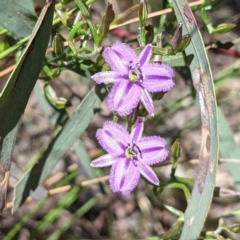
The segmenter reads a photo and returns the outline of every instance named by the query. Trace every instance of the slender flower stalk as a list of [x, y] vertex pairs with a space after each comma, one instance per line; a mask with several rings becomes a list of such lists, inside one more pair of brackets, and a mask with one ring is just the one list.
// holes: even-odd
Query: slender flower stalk
[[103, 53], [104, 58], [111, 68], [111, 71], [100, 72], [93, 75], [92, 78], [97, 84], [106, 83], [114, 83], [112, 87], [107, 100], [108, 107], [110, 111], [115, 112], [120, 116], [125, 116], [130, 114], [137, 106], [140, 100], [150, 115], [154, 116], [154, 110], [153, 101], [150, 95], [151, 92], [168, 92], [174, 85], [174, 80], [173, 82], [174, 73], [171, 67], [165, 64], [153, 63], [149, 63], [152, 52], [152, 46], [148, 43], [138, 57], [135, 52], [131, 47], [124, 43], [117, 42], [110, 47], [106, 47]]
[[126, 195], [133, 191], [137, 184], [140, 178], [140, 175], [144, 176], [148, 181], [155, 185], [159, 185], [159, 181], [155, 173], [149, 166], [159, 163], [165, 160], [169, 152], [165, 147], [167, 142], [162, 138], [158, 136], [142, 137], [144, 124], [142, 119], [138, 118], [130, 133], [123, 127], [117, 123], [109, 121], [107, 121], [103, 124], [103, 128], [99, 129], [96, 134], [98, 142], [107, 153], [107, 154], [95, 159], [91, 164], [92, 167], [103, 167], [112, 165], [110, 173], [110, 187], [113, 192], [120, 192], [124, 195]]

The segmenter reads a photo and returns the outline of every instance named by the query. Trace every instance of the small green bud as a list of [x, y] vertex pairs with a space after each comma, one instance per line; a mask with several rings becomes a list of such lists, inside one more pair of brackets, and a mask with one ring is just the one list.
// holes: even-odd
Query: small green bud
[[191, 40], [191, 36], [189, 34], [185, 34], [187, 35], [182, 36], [182, 40], [178, 47], [174, 50], [175, 55], [176, 53], [184, 51], [185, 49], [189, 44]]
[[168, 230], [169, 231], [165, 233], [162, 239], [178, 239], [175, 237], [179, 237], [180, 233], [181, 234], [183, 223], [184, 225], [184, 219], [181, 215], [181, 217], [179, 217], [175, 224]]
[[174, 159], [178, 159], [181, 155], [182, 150], [179, 140], [177, 139], [174, 143], [171, 148], [171, 154], [173, 158]]
[[5, 39], [5, 36], [3, 40], [3, 41], [0, 42], [0, 53], [4, 52], [5, 50], [9, 48], [9, 44], [8, 43]]
[[58, 35], [60, 34], [56, 34], [53, 39], [52, 44], [53, 49], [57, 56], [62, 57], [64, 53], [64, 48], [63, 43], [60, 36]]
[[62, 97], [59, 98], [53, 97], [49, 90], [49, 81], [45, 81], [44, 86], [44, 93], [46, 98], [51, 105], [55, 108], [59, 109], [63, 109], [72, 105], [70, 101]]
[[182, 23], [179, 23], [177, 28], [172, 39], [170, 44], [172, 49], [172, 53], [175, 54], [179, 52], [182, 52], [188, 45], [190, 43], [191, 37], [189, 34], [182, 36]]
[[65, 5], [70, 1], [68, 0], [61, 0], [61, 4], [64, 5]]
[[56, 9], [56, 12], [60, 18], [61, 22], [67, 27], [71, 29], [72, 29], [73, 23], [73, 22], [67, 14], [59, 9]]
[[181, 151], [182, 151], [179, 140], [177, 139], [174, 143], [171, 148], [171, 153], [173, 160], [172, 168], [171, 173], [171, 174], [172, 179], [175, 175], [176, 170], [178, 165], [178, 159], [181, 155]]
[[147, 44], [152, 43], [154, 39], [154, 30], [153, 25], [149, 23], [149, 24], [145, 26], [146, 35], [145, 36], [145, 40], [146, 38], [145, 43]]
[[60, 68], [56, 68], [52, 69], [51, 73], [51, 77], [54, 78], [58, 77], [60, 73]]
[[140, 2], [138, 10], [138, 15], [141, 25], [144, 26], [148, 16], [148, 10], [147, 5], [145, 1], [146, 0], [140, 0]]
[[109, 31], [109, 28], [112, 21], [114, 20], [115, 14], [112, 8], [112, 4], [108, 4], [107, 10], [103, 17], [101, 25], [99, 29], [99, 36], [100, 42], [106, 37]]
[[217, 26], [217, 27], [212, 29], [212, 32], [215, 33], [221, 34], [226, 33], [232, 30], [236, 25], [237, 24], [229, 23], [223, 23]]
[[173, 38], [172, 37], [171, 42], [170, 44], [174, 52], [177, 48], [178, 48], [182, 40], [182, 23], [179, 23], [176, 30], [175, 31]]
[[128, 120], [128, 125], [133, 126], [138, 118], [139, 114], [139, 105], [137, 105], [137, 106], [129, 116], [128, 114], [127, 122]]
[[156, 100], [161, 100], [164, 96], [166, 92], [155, 92], [157, 93], [153, 93], [152, 97], [153, 101]]
[[72, 103], [68, 100], [62, 97], [58, 98], [57, 98], [54, 103], [56, 108], [61, 109], [62, 109], [72, 106]]
[[230, 231], [236, 233], [240, 233], [240, 223], [235, 223], [232, 225], [233, 226], [229, 228]]
[[43, 66], [43, 70], [46, 75], [50, 78], [52, 78], [52, 72], [48, 65], [44, 64]]
[[60, 68], [58, 68], [50, 69], [48, 65], [44, 64], [43, 69], [43, 70], [48, 77], [52, 79], [56, 78], [60, 73]]

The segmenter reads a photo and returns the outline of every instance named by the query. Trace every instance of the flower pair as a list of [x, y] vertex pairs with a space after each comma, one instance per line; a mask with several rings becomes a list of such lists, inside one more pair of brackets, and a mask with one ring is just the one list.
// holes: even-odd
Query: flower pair
[[[155, 63], [149, 63], [152, 52], [152, 47], [149, 43], [142, 51], [138, 57], [133, 49], [121, 42], [117, 42], [111, 47], [104, 48], [103, 56], [106, 62], [110, 65], [111, 71], [97, 73], [91, 77], [99, 84], [104, 83], [114, 83], [108, 96], [107, 103], [110, 110], [121, 116], [129, 115], [137, 106], [141, 100], [141, 102], [150, 115], [154, 115], [154, 108], [152, 99], [150, 93], [161, 92], [165, 92], [171, 89], [175, 85], [172, 79], [174, 76], [174, 72], [168, 65]], [[110, 187], [113, 192], [120, 192], [124, 195], [128, 194], [136, 187], [141, 175], [154, 185], [158, 185], [159, 181], [156, 175], [149, 166], [159, 163], [165, 160], [168, 155], [168, 151], [165, 147], [166, 143], [164, 139], [158, 136], [142, 137], [143, 127], [143, 120], [138, 118], [130, 133], [122, 126], [114, 122], [105, 122], [102, 128], [98, 130], [96, 136], [99, 143], [107, 154], [95, 159], [91, 164], [92, 167], [103, 167], [111, 165], [110, 178]]]

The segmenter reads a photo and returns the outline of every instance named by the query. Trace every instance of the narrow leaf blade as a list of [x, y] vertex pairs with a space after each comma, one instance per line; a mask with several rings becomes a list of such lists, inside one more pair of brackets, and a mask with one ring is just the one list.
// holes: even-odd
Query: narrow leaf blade
[[9, 171], [11, 163], [11, 159], [16, 137], [26, 105], [32, 90], [35, 84], [42, 66], [51, 30], [54, 8], [54, 1], [48, 1], [43, 10], [34, 29], [28, 44], [15, 70], [13, 71], [0, 96], [0, 120], [1, 124], [0, 129], [0, 164], [5, 172]]
[[190, 68], [192, 75], [194, 85], [198, 94], [201, 113], [202, 124], [201, 131], [202, 135], [199, 159], [199, 164], [190, 202], [185, 213], [185, 220], [180, 240], [191, 239], [197, 239], [200, 233], [208, 213], [211, 202], [212, 199], [218, 162], [218, 133], [217, 120], [216, 101], [211, 70], [206, 53], [204, 44], [194, 16], [187, 2], [183, 0], [174, 0], [173, 3], [174, 8], [178, 21], [183, 24], [183, 34], [191, 34], [191, 42], [185, 51], [188, 56], [193, 55], [194, 57], [190, 64]]
[[18, 38], [22, 38], [27, 36], [31, 34], [32, 31], [37, 19], [33, 5], [33, 2], [30, 0], [3, 0], [1, 1], [0, 18], [0, 25], [7, 29], [14, 34]]

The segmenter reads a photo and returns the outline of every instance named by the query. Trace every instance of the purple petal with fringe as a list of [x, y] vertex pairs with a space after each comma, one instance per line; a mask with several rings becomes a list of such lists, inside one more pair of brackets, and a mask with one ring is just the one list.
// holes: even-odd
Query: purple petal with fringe
[[124, 80], [124, 81], [117, 82], [112, 88], [110, 92], [107, 100], [108, 106], [110, 111], [118, 113], [119, 116], [125, 116], [131, 113], [134, 108], [136, 108], [140, 100], [141, 94], [141, 90], [137, 85], [133, 84], [132, 84], [128, 81]]
[[168, 155], [168, 151], [166, 148], [166, 141], [162, 138], [158, 136], [142, 137], [143, 127], [143, 119], [138, 118], [130, 133], [123, 127], [117, 123], [108, 121], [103, 124], [103, 128], [99, 129], [96, 135], [100, 145], [107, 151], [107, 154], [95, 159], [91, 164], [92, 167], [103, 167], [112, 165], [111, 168], [109, 181], [112, 192], [119, 192], [124, 195], [126, 195], [133, 191], [135, 187], [136, 187], [141, 175], [154, 185], [159, 185], [159, 181], [156, 175], [150, 166], [151, 165], [159, 163], [165, 160]]
[[92, 167], [101, 167], [110, 166], [112, 165], [114, 161], [112, 156], [110, 154], [106, 154], [94, 160], [91, 164]]
[[120, 116], [125, 116], [130, 114], [136, 107], [140, 100], [150, 115], [154, 115], [154, 108], [150, 94], [150, 92], [165, 92], [170, 90], [174, 85], [173, 76], [174, 78], [174, 73], [171, 67], [165, 64], [149, 63], [152, 53], [152, 46], [148, 43], [144, 48], [138, 57], [135, 52], [131, 47], [124, 43], [117, 42], [110, 47], [105, 47], [103, 54], [105, 60], [109, 65], [112, 71], [101, 72], [103, 73], [97, 73], [92, 76], [93, 80], [98, 84], [103, 83], [114, 83], [108, 97], [107, 103], [110, 110], [115, 112]]
[[132, 128], [131, 131], [131, 136], [132, 140], [136, 142], [139, 141], [142, 136], [144, 125], [142, 118], [138, 118], [136, 122]]

